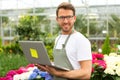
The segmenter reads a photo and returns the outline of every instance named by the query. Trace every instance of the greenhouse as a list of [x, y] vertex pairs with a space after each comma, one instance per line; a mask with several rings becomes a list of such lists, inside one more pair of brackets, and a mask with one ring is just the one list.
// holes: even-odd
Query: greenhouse
[[[92, 62], [92, 69], [91, 73], [90, 80], [120, 80], [120, 26], [120, 1], [118, 0], [0, 0], [0, 80], [10, 80], [29, 79], [27, 80], [39, 78], [41, 80], [53, 80], [53, 76], [47, 72], [41, 71], [32, 63], [28, 63], [30, 62], [25, 58], [24, 53], [20, 46], [19, 41], [43, 41], [49, 57], [51, 61], [54, 61], [53, 52], [55, 41], [57, 36], [62, 33], [60, 30], [58, 23], [60, 25], [59, 18], [62, 19], [67, 23], [68, 22], [67, 20], [75, 16], [62, 16], [58, 17], [58, 14], [56, 17], [56, 11], [58, 7], [59, 4], [63, 2], [68, 2], [72, 4], [75, 8], [76, 14], [75, 13], [76, 19], [74, 26], [73, 25], [74, 29], [82, 34], [89, 40], [91, 44]], [[37, 75], [33, 77], [33, 74]], [[83, 47], [85, 46], [83, 42]], [[35, 57], [35, 53], [34, 51], [34, 55]]]

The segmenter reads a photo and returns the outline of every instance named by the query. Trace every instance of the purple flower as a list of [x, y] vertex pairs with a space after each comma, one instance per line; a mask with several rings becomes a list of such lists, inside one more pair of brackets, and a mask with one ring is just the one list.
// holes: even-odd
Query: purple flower
[[34, 79], [39, 75], [43, 78], [45, 78], [45, 80], [53, 80], [52, 76], [48, 73], [46, 72], [41, 71], [38, 69], [34, 69], [32, 74], [30, 75], [29, 80]]
[[45, 80], [53, 80], [53, 78], [48, 72], [45, 77]]
[[38, 74], [35, 72], [33, 72], [29, 77], [29, 79], [27, 80], [35, 79], [36, 78]]

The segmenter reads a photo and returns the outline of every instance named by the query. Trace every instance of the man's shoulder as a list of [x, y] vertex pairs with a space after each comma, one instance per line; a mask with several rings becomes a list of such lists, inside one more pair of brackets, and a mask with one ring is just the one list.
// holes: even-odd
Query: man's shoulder
[[86, 36], [79, 32], [75, 32], [75, 34], [73, 36], [80, 38], [88, 38]]

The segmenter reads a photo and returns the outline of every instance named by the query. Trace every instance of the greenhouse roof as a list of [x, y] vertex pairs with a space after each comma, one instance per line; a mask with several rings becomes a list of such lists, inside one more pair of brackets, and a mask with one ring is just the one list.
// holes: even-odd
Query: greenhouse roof
[[120, 0], [0, 0], [0, 10], [13, 9], [24, 9], [28, 8], [41, 7], [55, 7], [59, 5], [57, 4], [60, 4], [62, 2], [71, 2], [74, 6], [78, 7], [77, 6], [81, 7], [79, 6], [85, 6], [87, 3], [89, 6], [94, 5], [120, 5]]

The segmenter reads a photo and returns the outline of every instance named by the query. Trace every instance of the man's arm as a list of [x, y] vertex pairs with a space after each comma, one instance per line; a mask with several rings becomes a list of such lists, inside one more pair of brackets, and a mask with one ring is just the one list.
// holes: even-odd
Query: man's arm
[[44, 66], [46, 67], [38, 65], [38, 68], [42, 69], [41, 68], [46, 71], [53, 75], [60, 77], [72, 79], [76, 79], [89, 80], [91, 76], [92, 62], [91, 60], [83, 60], [85, 61], [80, 61], [79, 63], [81, 66], [81, 68], [79, 69], [67, 71], [60, 71], [53, 68], [49, 66]]
[[72, 70], [67, 72], [59, 72], [61, 73], [58, 72], [56, 76], [68, 78], [73, 79], [90, 79], [91, 75], [92, 64], [91, 60], [87, 60], [79, 62], [81, 66], [81, 68], [76, 70]]

